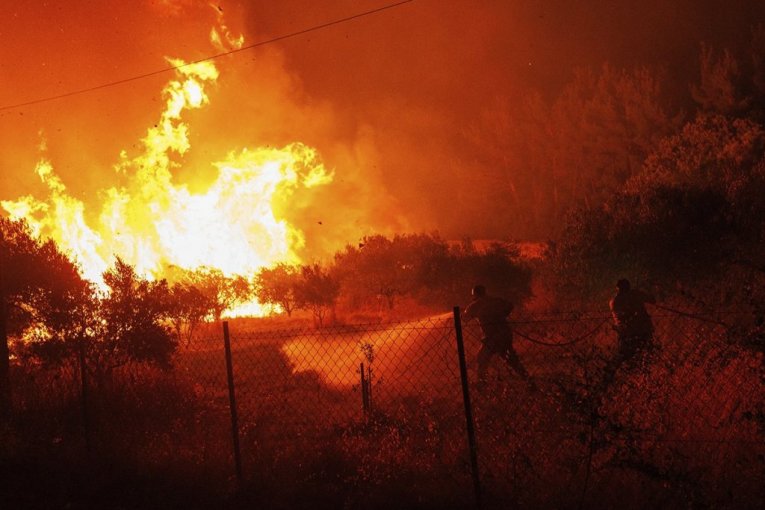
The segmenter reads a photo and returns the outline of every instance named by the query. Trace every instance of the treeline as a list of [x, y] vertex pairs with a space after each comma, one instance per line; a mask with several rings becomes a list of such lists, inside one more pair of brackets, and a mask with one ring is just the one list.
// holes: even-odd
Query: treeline
[[476, 281], [491, 281], [495, 290], [519, 300], [530, 294], [531, 271], [519, 262], [513, 246], [498, 242], [479, 252], [469, 240], [455, 246], [435, 235], [369, 236], [337, 253], [330, 263], [291, 266], [282, 264], [264, 268], [253, 277], [227, 276], [217, 269], [173, 270], [170, 281], [140, 278], [133, 267], [119, 259], [103, 275], [103, 288], [82, 279], [76, 266], [50, 241], [36, 240], [25, 224], [0, 217], [0, 301], [3, 306], [0, 315], [0, 375], [7, 385], [10, 358], [27, 363], [57, 363], [78, 357], [101, 380], [113, 370], [128, 363], [149, 363], [164, 367], [170, 366], [176, 348], [189, 342], [202, 323], [220, 320], [226, 311], [255, 300], [289, 316], [297, 310], [305, 310], [319, 327], [338, 320], [338, 314], [392, 318], [401, 300], [443, 310], [466, 299]]
[[307, 309], [311, 311], [316, 322], [321, 325], [328, 315], [334, 315], [338, 308], [345, 313], [370, 312], [389, 316], [401, 300], [440, 310], [464, 301], [474, 283], [491, 281], [494, 289], [518, 300], [530, 295], [531, 270], [519, 261], [517, 250], [512, 244], [498, 242], [479, 252], [470, 240], [454, 245], [434, 234], [404, 234], [389, 238], [379, 235], [365, 237], [356, 246], [349, 245], [337, 253], [330, 264], [295, 267], [282, 264], [261, 270], [255, 279], [255, 293], [260, 302], [277, 305], [290, 316], [293, 309]]

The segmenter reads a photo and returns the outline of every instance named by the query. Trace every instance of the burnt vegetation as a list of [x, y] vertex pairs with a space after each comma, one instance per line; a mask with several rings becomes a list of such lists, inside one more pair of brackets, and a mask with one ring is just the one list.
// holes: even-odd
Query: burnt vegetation
[[[309, 329], [313, 342], [329, 344], [372, 323], [427, 317], [467, 302], [469, 288], [478, 281], [515, 302], [522, 317], [559, 317], [564, 310], [583, 322], [582, 331], [562, 331], [535, 322], [534, 338], [573, 337], [590, 331], [585, 312], [602, 309], [617, 278], [627, 275], [637, 285], [651, 289], [666, 306], [687, 311], [682, 327], [674, 316], [661, 323], [661, 349], [606, 394], [596, 391], [610, 337], [602, 331], [560, 354], [519, 349], [534, 373], [548, 373], [543, 393], [534, 396], [503, 381], [476, 401], [489, 504], [560, 508], [610, 506], [618, 500], [612, 491], [635, 495], [635, 506], [733, 508], [762, 506], [763, 441], [765, 430], [765, 188], [765, 30], [752, 31], [751, 44], [739, 52], [702, 49], [699, 80], [692, 88], [693, 110], [677, 113], [662, 102], [660, 75], [650, 70], [583, 72], [552, 102], [533, 95], [521, 109], [501, 102], [469, 131], [489, 165], [503, 168], [486, 187], [514, 212], [499, 222], [521, 222], [525, 233], [551, 231], [542, 259], [523, 257], [521, 243], [506, 240], [479, 247], [469, 240], [450, 242], [435, 234], [368, 235], [322, 263], [266, 267], [251, 278], [229, 277], [210, 267], [191, 271], [168, 268], [168, 280], [149, 281], [120, 259], [103, 275], [103, 288], [82, 280], [75, 265], [50, 242], [37, 240], [24, 224], [0, 217], [0, 394], [3, 418], [0, 457], [5, 470], [1, 496], [15, 506], [41, 506], [30, 495], [40, 478], [59, 478], [65, 491], [44, 484], [43, 497], [61, 507], [86, 501], [96, 506], [137, 507], [154, 504], [151, 493], [167, 494], [169, 506], [213, 506], [223, 500], [233, 504], [229, 464], [224, 391], [205, 387], [206, 370], [224, 379], [218, 344], [205, 343], [226, 311], [255, 298], [274, 309], [276, 318], [238, 320], [242, 327], [260, 330], [298, 326]], [[311, 426], [322, 431], [314, 441], [280, 418], [290, 414], [288, 403], [326, 396], [329, 407], [343, 401], [313, 370], [298, 370], [284, 352], [299, 335], [295, 333], [273, 344], [255, 339], [242, 347], [241, 359], [253, 359], [272, 369], [239, 384], [273, 384], [269, 410], [245, 430], [245, 443], [257, 450], [250, 497], [282, 507], [384, 507], [394, 500], [416, 508], [454, 504], [447, 479], [465, 471], [459, 412], [428, 392], [396, 400], [396, 410], [353, 425], [324, 424], [318, 411]], [[699, 415], [730, 439], [757, 437], [759, 446], [645, 442], [658, 425], [686, 438]], [[363, 352], [373, 392], [395, 385], [370, 342]], [[708, 403], [717, 390], [733, 394], [724, 410]], [[116, 503], [111, 495], [119, 483], [138, 488]], [[68, 380], [88, 380], [89, 387], [60, 390]], [[420, 389], [444, 376], [435, 374], [415, 384]], [[89, 409], [80, 409], [82, 392], [88, 390]], [[697, 452], [711, 452], [708, 465], [699, 462]], [[439, 458], [421, 454], [437, 443]], [[82, 421], [91, 424], [83, 444]]]

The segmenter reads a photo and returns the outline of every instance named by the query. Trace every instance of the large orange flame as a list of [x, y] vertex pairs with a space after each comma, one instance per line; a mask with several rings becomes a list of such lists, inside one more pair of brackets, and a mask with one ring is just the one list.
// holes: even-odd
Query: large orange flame
[[80, 264], [83, 276], [95, 282], [101, 282], [101, 276], [116, 255], [135, 266], [138, 273], [151, 278], [161, 277], [169, 266], [192, 269], [204, 266], [220, 269], [226, 275], [251, 275], [262, 267], [279, 262], [299, 263], [296, 251], [305, 242], [302, 232], [275, 214], [273, 204], [287, 200], [298, 189], [326, 185], [334, 176], [323, 167], [315, 150], [300, 143], [294, 143], [282, 148], [244, 148], [230, 152], [223, 160], [211, 164], [218, 170], [216, 180], [202, 193], [192, 193], [186, 185], [173, 182], [173, 170], [181, 165], [182, 156], [190, 149], [189, 127], [182, 119], [184, 111], [201, 107], [209, 101], [204, 86], [218, 79], [218, 71], [211, 62], [187, 64], [177, 60], [169, 60], [173, 66], [178, 66], [177, 75], [165, 88], [166, 106], [157, 124], [147, 130], [140, 155], [130, 158], [124, 150], [115, 169], [129, 177], [127, 186], [108, 188], [101, 193], [100, 211], [93, 225], [88, 223], [83, 202], [69, 194], [65, 185], [55, 173], [51, 162], [42, 158], [35, 170], [50, 192], [43, 201], [30, 195], [0, 204], [15, 219], [25, 218], [36, 236], [51, 238]]

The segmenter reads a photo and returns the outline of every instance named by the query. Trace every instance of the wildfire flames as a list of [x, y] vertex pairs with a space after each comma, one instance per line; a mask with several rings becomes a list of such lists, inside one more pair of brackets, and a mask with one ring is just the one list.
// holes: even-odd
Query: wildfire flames
[[225, 274], [250, 276], [262, 267], [280, 262], [299, 263], [296, 252], [304, 243], [303, 233], [276, 213], [273, 204], [284, 203], [298, 189], [327, 185], [334, 175], [325, 169], [314, 149], [296, 142], [281, 148], [259, 147], [233, 150], [221, 160], [210, 164], [217, 169], [217, 177], [204, 192], [191, 192], [186, 184], [173, 182], [173, 170], [182, 166], [182, 157], [190, 149], [189, 126], [182, 118], [186, 111], [203, 107], [210, 100], [204, 88], [217, 80], [219, 72], [210, 61], [187, 64], [179, 60], [167, 59], [176, 68], [176, 76], [163, 90], [166, 104], [158, 122], [150, 128], [142, 140], [140, 155], [130, 157], [124, 149], [114, 170], [127, 178], [127, 185], [102, 190], [98, 195], [101, 210], [88, 217], [84, 202], [68, 194], [65, 184], [56, 174], [50, 161], [42, 158], [35, 169], [50, 193], [44, 200], [29, 196], [0, 203], [13, 219], [26, 219], [35, 236], [51, 238], [80, 265], [83, 277], [101, 284], [101, 276], [116, 255], [135, 267], [139, 274], [151, 278], [161, 277], [170, 266], [193, 270], [202, 266], [219, 269]]

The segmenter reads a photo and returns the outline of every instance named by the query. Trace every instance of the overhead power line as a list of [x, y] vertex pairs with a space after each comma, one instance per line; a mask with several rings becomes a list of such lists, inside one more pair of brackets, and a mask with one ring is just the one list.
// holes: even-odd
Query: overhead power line
[[390, 4], [342, 18], [316, 25], [297, 31], [258, 42], [228, 51], [216, 54], [179, 65], [168, 67], [138, 75], [81, 89], [74, 90], [67, 92], [14, 104], [0, 106], [0, 111], [4, 111], [52, 101], [82, 94], [140, 80], [157, 75], [177, 70], [185, 67], [253, 49], [327, 28], [395, 8], [415, 0], [403, 0], [398, 2]]

